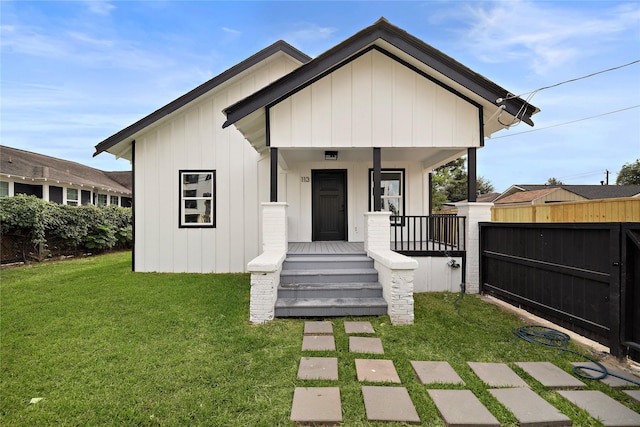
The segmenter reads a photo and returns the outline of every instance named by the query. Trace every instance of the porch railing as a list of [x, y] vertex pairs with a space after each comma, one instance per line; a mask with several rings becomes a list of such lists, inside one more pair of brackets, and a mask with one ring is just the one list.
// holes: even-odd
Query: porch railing
[[462, 256], [466, 249], [465, 234], [465, 217], [445, 214], [426, 216], [391, 216], [391, 250], [407, 255], [438, 256]]

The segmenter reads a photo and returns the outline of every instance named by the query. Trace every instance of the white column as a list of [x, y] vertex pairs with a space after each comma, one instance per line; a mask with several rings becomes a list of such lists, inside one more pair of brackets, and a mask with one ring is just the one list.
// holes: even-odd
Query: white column
[[456, 204], [459, 216], [466, 217], [465, 224], [466, 233], [465, 237], [466, 245], [466, 276], [465, 283], [467, 293], [478, 293], [480, 285], [480, 272], [479, 265], [480, 261], [479, 222], [491, 222], [491, 208], [494, 203], [461, 202]]
[[365, 251], [389, 251], [391, 247], [390, 220], [391, 212], [367, 212], [364, 214], [365, 218], [365, 225], [364, 248]]

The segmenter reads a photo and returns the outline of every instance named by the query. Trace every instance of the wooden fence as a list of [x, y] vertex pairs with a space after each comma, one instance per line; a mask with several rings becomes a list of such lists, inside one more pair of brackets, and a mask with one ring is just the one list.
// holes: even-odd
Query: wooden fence
[[514, 206], [493, 206], [492, 211], [492, 222], [546, 223], [563, 222], [581, 223], [586, 222], [640, 222], [640, 197], [608, 199], [574, 202], [564, 202], [540, 205]]

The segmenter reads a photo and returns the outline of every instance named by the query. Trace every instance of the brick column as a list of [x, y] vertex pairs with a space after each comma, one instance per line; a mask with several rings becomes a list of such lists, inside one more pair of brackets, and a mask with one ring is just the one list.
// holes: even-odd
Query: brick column
[[466, 245], [466, 276], [465, 283], [467, 293], [478, 293], [480, 285], [480, 273], [479, 266], [480, 260], [479, 227], [480, 222], [491, 222], [491, 209], [493, 203], [460, 202], [456, 204], [459, 216], [466, 217], [466, 233], [465, 237]]
[[288, 247], [287, 203], [283, 202], [275, 202], [271, 203], [262, 203], [262, 225], [263, 247], [263, 252], [268, 252], [275, 251], [287, 253]]
[[390, 220], [391, 212], [367, 212], [363, 215], [365, 216], [364, 251], [386, 251], [390, 250], [391, 245]]

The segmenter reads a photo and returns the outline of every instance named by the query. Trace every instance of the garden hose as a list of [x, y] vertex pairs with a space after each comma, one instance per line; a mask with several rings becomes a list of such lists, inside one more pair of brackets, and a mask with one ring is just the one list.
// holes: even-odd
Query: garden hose
[[[574, 374], [581, 378], [593, 380], [599, 380], [610, 376], [618, 378], [638, 386], [640, 386], [640, 381], [628, 378], [609, 372], [605, 366], [596, 360], [586, 355], [568, 348], [568, 344], [570, 339], [569, 335], [554, 329], [542, 326], [525, 326], [514, 330], [514, 334], [518, 337], [526, 341], [534, 344], [547, 346], [572, 353], [582, 357], [594, 363], [598, 367], [593, 367], [577, 365], [573, 369]], [[584, 371], [592, 371], [598, 374], [594, 375], [587, 374]]]

